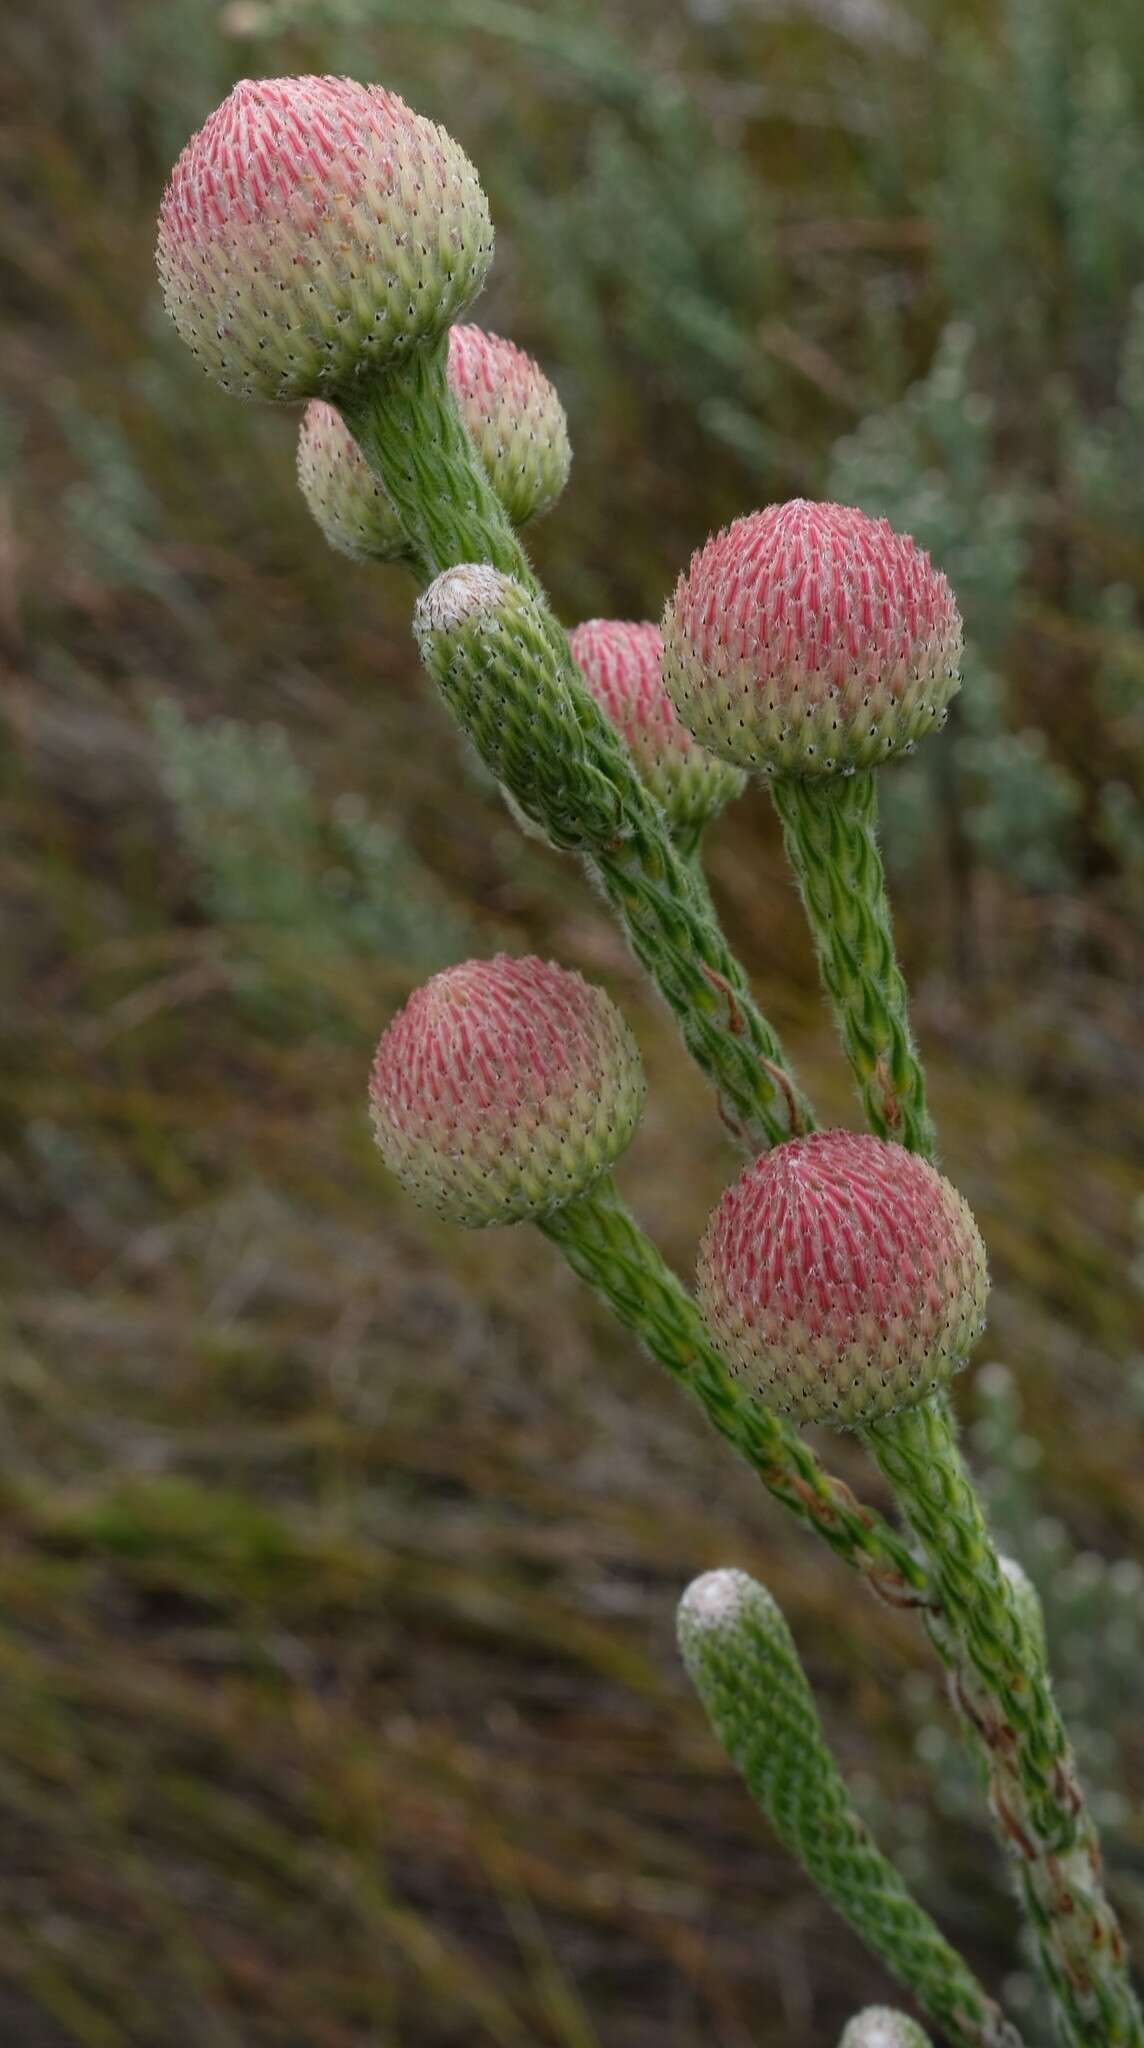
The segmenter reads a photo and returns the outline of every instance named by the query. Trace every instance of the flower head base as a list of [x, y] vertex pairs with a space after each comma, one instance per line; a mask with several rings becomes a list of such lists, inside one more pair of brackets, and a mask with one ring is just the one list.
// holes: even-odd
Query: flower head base
[[598, 619], [581, 623], [570, 636], [571, 650], [593, 696], [623, 736], [643, 778], [662, 807], [673, 830], [681, 835], [697, 831], [742, 791], [744, 774], [699, 746], [679, 718], [661, 681], [662, 635], [653, 623]]
[[554, 1213], [589, 1188], [627, 1147], [645, 1098], [642, 1065], [632, 1034], [610, 998], [576, 974], [540, 959], [500, 956], [447, 969], [416, 991], [381, 1038], [369, 1082], [373, 1130], [387, 1164], [416, 1201], [449, 1221], [480, 1228]]
[[[511, 343], [473, 326], [452, 326], [448, 334], [448, 378], [463, 419], [508, 516], [518, 527], [547, 511], [564, 489], [572, 459], [564, 412], [555, 389], [533, 361]], [[395, 560], [405, 552], [401, 526], [381, 483], [370, 468], [335, 405], [315, 399], [307, 407], [300, 426], [297, 461], [298, 481], [310, 510], [332, 546], [357, 560]]]
[[840, 2039], [839, 2048], [930, 2048], [929, 2040], [920, 2026], [909, 2017], [887, 2007], [870, 2007], [849, 2021]]
[[968, 1206], [954, 1188], [924, 1160], [874, 1136], [834, 1130], [790, 1141], [754, 1161], [717, 1204], [701, 1245], [698, 1275], [699, 1302], [719, 1351], [768, 1407], [794, 1418], [845, 1427], [863, 1425], [921, 1400], [959, 1371], [983, 1325], [988, 1283], [984, 1246]]
[[345, 390], [416, 342], [438, 334], [469, 305], [481, 288], [492, 255], [492, 231], [485, 197], [472, 165], [452, 137], [386, 90], [344, 78], [311, 76], [241, 82], [186, 146], [172, 172], [160, 211], [157, 260], [166, 306], [184, 340], [222, 387], [255, 399], [287, 401]]
[[853, 508], [797, 500], [740, 518], [698, 550], [664, 614], [664, 682], [688, 729], [721, 757], [770, 774], [821, 776], [852, 772], [911, 749], [924, 734], [942, 724], [959, 683], [962, 625], [949, 583], [911, 539]]

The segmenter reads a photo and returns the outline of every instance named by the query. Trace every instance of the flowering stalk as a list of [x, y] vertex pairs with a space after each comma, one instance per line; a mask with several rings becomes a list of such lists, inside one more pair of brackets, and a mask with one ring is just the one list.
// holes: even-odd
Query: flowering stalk
[[[1144, 2048], [1144, 2032], [1044, 1664], [1042, 1637], [996, 1555], [958, 1453], [944, 1393], [981, 1320], [985, 1280], [980, 1240], [960, 1198], [925, 1161], [933, 1142], [894, 949], [875, 832], [873, 768], [940, 724], [956, 686], [961, 623], [947, 582], [912, 543], [857, 512], [796, 502], [739, 520], [696, 555], [664, 618], [663, 679], [696, 752], [646, 699], [634, 726], [556, 625], [513, 530], [562, 480], [561, 427], [539, 382], [501, 359], [499, 394], [515, 391], [507, 419], [471, 413], [448, 333], [480, 290], [493, 250], [487, 205], [473, 168], [454, 140], [382, 89], [314, 78], [243, 82], [183, 152], [162, 203], [158, 259], [167, 305], [184, 339], [223, 387], [267, 401], [327, 404], [299, 461], [308, 498], [331, 537], [360, 554], [401, 554], [426, 584], [416, 621], [425, 666], [517, 809], [556, 845], [579, 850], [677, 1017], [688, 1048], [716, 1085], [725, 1119], [751, 1147], [776, 1146], [719, 1205], [700, 1262], [705, 1337], [694, 1305], [620, 1206], [607, 1174], [635, 1126], [644, 1084], [632, 1038], [605, 997], [542, 963], [477, 963], [422, 990], [382, 1040], [371, 1091], [378, 1140], [401, 1180], [439, 1213], [471, 1226], [532, 1218], [702, 1403], [768, 1482], [883, 1589], [918, 1596], [966, 1723], [989, 1758], [992, 1811], [1018, 1874], [1067, 2048]], [[875, 1136], [813, 1135], [813, 1115], [720, 932], [695, 856], [704, 818], [734, 790], [712, 757], [770, 776], [826, 981]], [[929, 1570], [818, 1466], [774, 1409], [855, 1426], [898, 1493]], [[339, 417], [354, 500], [346, 526], [329, 420]], [[810, 1792], [826, 1798], [814, 1743]], [[750, 1681], [754, 1709], [766, 1691], [761, 1666]]]
[[775, 1830], [827, 1898], [957, 2048], [1020, 2048], [1020, 2038], [911, 1894], [856, 1812], [825, 1738], [810, 1689], [786, 1621], [769, 1591], [739, 1570], [717, 1570], [692, 1583], [679, 1607], [678, 1634], [683, 1658], [717, 1736]]
[[[1035, 1937], [1063, 2041], [1073, 2048], [1144, 2043], [1144, 2022], [1128, 1980], [1118, 1925], [1102, 1890], [1096, 1832], [1082, 1801], [1067, 1735], [1053, 1699], [1042, 1642], [1024, 1623], [960, 1454], [943, 1384], [962, 1362], [983, 1317], [985, 1265], [936, 1174], [893, 1144], [856, 1163], [853, 1140], [829, 1133], [805, 1146], [806, 1160], [757, 1161], [715, 1212], [700, 1262], [700, 1297], [725, 1354], [749, 1360], [772, 1398], [802, 1414], [859, 1428], [924, 1550], [940, 1593], [940, 1611], [928, 1623], [971, 1745], [985, 1759], [993, 1817]], [[873, 763], [905, 751], [942, 719], [958, 684], [961, 625], [948, 583], [913, 543], [857, 511], [797, 502], [738, 520], [696, 554], [665, 613], [665, 680], [682, 717], [706, 744], [768, 775], [844, 1044], [873, 1127], [926, 1157], [934, 1148], [920, 1063], [913, 1046], [876, 841]]]
[[685, 723], [722, 757], [764, 774], [772, 789], [821, 968], [871, 1129], [929, 1157], [934, 1145], [922, 1070], [910, 1032], [905, 983], [897, 964], [876, 828], [875, 764], [909, 749], [943, 718], [957, 688], [962, 626], [948, 582], [911, 541], [851, 509], [796, 501], [739, 519], [697, 552], [664, 613], [664, 680]]
[[1101, 1857], [1096, 1829], [1083, 1800], [1072, 1750], [1052, 1693], [1042, 1637], [997, 1553], [975, 1488], [961, 1458], [953, 1422], [945, 1405], [931, 1399], [863, 1430], [863, 1440], [891, 1485], [927, 1556], [940, 1596], [940, 1610], [926, 1616], [928, 1630], [949, 1672], [952, 1697], [986, 1759], [991, 1812], [1008, 1856], [1055, 2008], [1059, 2037], [1070, 2048], [1140, 2048], [1144, 2027], [1129, 1978], [1118, 1921], [1103, 1891]]
[[871, 1130], [927, 1158], [934, 1156], [935, 1136], [927, 1106], [924, 1074], [910, 1028], [906, 985], [897, 961], [881, 856], [877, 841], [877, 782], [872, 769], [823, 782], [775, 775], [770, 791], [782, 824], [785, 848], [798, 884], [814, 940], [822, 979], [833, 1004], [843, 1042]]

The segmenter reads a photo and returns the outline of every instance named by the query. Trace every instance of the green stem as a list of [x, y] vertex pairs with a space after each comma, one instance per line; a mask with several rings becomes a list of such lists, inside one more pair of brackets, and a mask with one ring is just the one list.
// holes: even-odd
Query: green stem
[[539, 588], [524, 551], [477, 455], [448, 383], [448, 332], [431, 344], [414, 347], [394, 365], [338, 400], [345, 422], [386, 491], [403, 527], [408, 560], [421, 581], [427, 584], [446, 568], [469, 562], [488, 562], [535, 593]]
[[684, 1660], [718, 1738], [779, 1837], [850, 1926], [957, 2048], [1020, 2048], [1020, 2038], [968, 1968], [915, 1900], [855, 1809], [824, 1734], [809, 1685], [785, 1619], [768, 1590], [739, 1571], [717, 1571], [695, 1582], [680, 1604], [678, 1634]]
[[1068, 1737], [1053, 1698], [1041, 1640], [1022, 1614], [993, 1544], [975, 1488], [964, 1466], [947, 1404], [933, 1399], [864, 1429], [863, 1439], [894, 1491], [929, 1561], [940, 1605], [926, 1617], [930, 1633], [949, 1671], [953, 1696], [987, 1759], [991, 1807], [1001, 1840], [1013, 1865], [1022, 1905], [1037, 1940], [1043, 1968], [1056, 2004], [1061, 2040], [1070, 2048], [1144, 2048], [1144, 2019], [1131, 1989], [1120, 1929], [1102, 1888], [1100, 1854], [1095, 1827], [1083, 1803]]
[[743, 1456], [773, 1495], [820, 1535], [892, 1605], [925, 1607], [929, 1593], [926, 1571], [907, 1544], [877, 1515], [856, 1500], [845, 1483], [825, 1471], [804, 1439], [791, 1427], [743, 1393], [712, 1346], [694, 1300], [626, 1209], [612, 1179], [606, 1178], [538, 1226], [563, 1253], [574, 1271], [605, 1300], [622, 1324], [640, 1339], [649, 1353], [698, 1400], [713, 1427]]
[[877, 788], [873, 770], [821, 780], [775, 777], [771, 786], [790, 861], [797, 879], [816, 946], [823, 981], [832, 999], [843, 1041], [872, 1131], [931, 1159], [935, 1136], [927, 1107], [924, 1074], [911, 1036], [906, 986], [896, 958], [884, 873], [877, 841]]

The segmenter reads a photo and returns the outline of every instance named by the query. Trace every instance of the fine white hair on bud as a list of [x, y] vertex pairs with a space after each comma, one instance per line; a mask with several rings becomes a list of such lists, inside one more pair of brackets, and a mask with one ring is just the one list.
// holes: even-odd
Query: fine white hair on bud
[[419, 598], [415, 607], [413, 623], [418, 645], [423, 651], [428, 640], [436, 633], [448, 634], [500, 613], [519, 587], [514, 579], [483, 562], [449, 568], [436, 577]]
[[682, 1646], [712, 1632], [732, 1630], [739, 1625], [747, 1611], [766, 1612], [775, 1605], [769, 1592], [739, 1568], [723, 1567], [705, 1572], [690, 1583], [680, 1601], [677, 1612], [677, 1632]]
[[746, 515], [712, 538], [693, 557], [664, 613], [664, 682], [683, 721], [703, 744], [724, 758], [764, 773], [815, 777], [854, 772], [911, 749], [925, 733], [942, 725], [958, 687], [963, 627], [949, 582], [911, 538], [852, 507], [796, 500]]
[[930, 2048], [929, 2039], [920, 2026], [906, 2015], [888, 2007], [869, 2007], [848, 2022], [840, 2039], [839, 2048]]
[[733, 1370], [767, 1406], [800, 1420], [857, 1428], [917, 1402], [955, 1376], [983, 1327], [988, 1284], [985, 1250], [971, 1212], [961, 1195], [928, 1163], [898, 1146], [870, 1135], [834, 1129], [785, 1142], [753, 1162], [716, 1205], [702, 1242], [698, 1266], [698, 1300], [716, 1345]]
[[385, 89], [341, 77], [304, 76], [241, 81], [187, 144], [171, 173], [159, 215], [157, 261], [165, 302], [179, 334], [222, 387], [258, 400], [289, 401], [347, 391], [414, 344], [443, 333], [478, 294], [491, 261], [493, 238], [486, 199], [473, 166], [453, 138]]

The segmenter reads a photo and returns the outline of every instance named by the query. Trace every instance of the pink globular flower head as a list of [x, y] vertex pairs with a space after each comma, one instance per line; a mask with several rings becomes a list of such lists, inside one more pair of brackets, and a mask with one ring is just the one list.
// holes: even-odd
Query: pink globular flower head
[[673, 830], [680, 834], [695, 833], [743, 789], [743, 772], [721, 761], [697, 743], [681, 721], [663, 685], [661, 666], [663, 643], [659, 628], [652, 623], [596, 619], [583, 622], [570, 635], [571, 651], [592, 694], [626, 742], [641, 775], [663, 809]]
[[474, 325], [455, 326], [450, 330], [448, 376], [464, 421], [509, 518], [518, 527], [551, 509], [566, 485], [572, 461], [565, 412], [554, 386], [529, 355], [511, 342]]
[[902, 1148], [870, 1135], [834, 1130], [788, 1141], [752, 1163], [718, 1203], [702, 1241], [698, 1272], [698, 1298], [715, 1343], [733, 1370], [769, 1408], [800, 1419], [856, 1427], [918, 1402], [961, 1369], [983, 1324], [988, 1282], [984, 1247], [970, 1210], [960, 1195], [932, 1166]]
[[963, 628], [949, 583], [910, 538], [854, 508], [796, 499], [744, 516], [705, 543], [680, 579], [664, 617], [664, 681], [684, 722], [702, 742], [723, 757], [766, 773], [818, 776], [852, 772], [911, 749], [926, 732], [942, 724], [958, 685]]
[[[448, 342], [448, 378], [461, 415], [508, 517], [519, 527], [550, 508], [566, 484], [571, 458], [566, 419], [557, 392], [534, 361], [511, 343], [474, 326], [452, 326]], [[373, 473], [335, 406], [316, 398], [307, 406], [300, 427], [297, 460], [298, 481], [311, 512], [332, 546], [356, 559], [396, 560], [405, 550], [401, 528], [380, 478]]]
[[474, 169], [454, 139], [385, 89], [344, 78], [311, 76], [242, 81], [189, 142], [171, 173], [160, 210], [157, 261], [166, 305], [182, 337], [218, 382], [245, 397], [287, 401], [345, 390], [413, 344], [439, 334], [477, 295], [492, 257], [492, 233], [486, 201]]
[[370, 1078], [370, 1106], [375, 1137], [387, 1164], [414, 1200], [449, 1220], [472, 1228], [553, 1214], [591, 1186], [629, 1144], [645, 1097], [642, 1066], [632, 1034], [610, 998], [575, 973], [537, 959], [500, 955], [447, 969], [416, 991], [380, 1040]]

